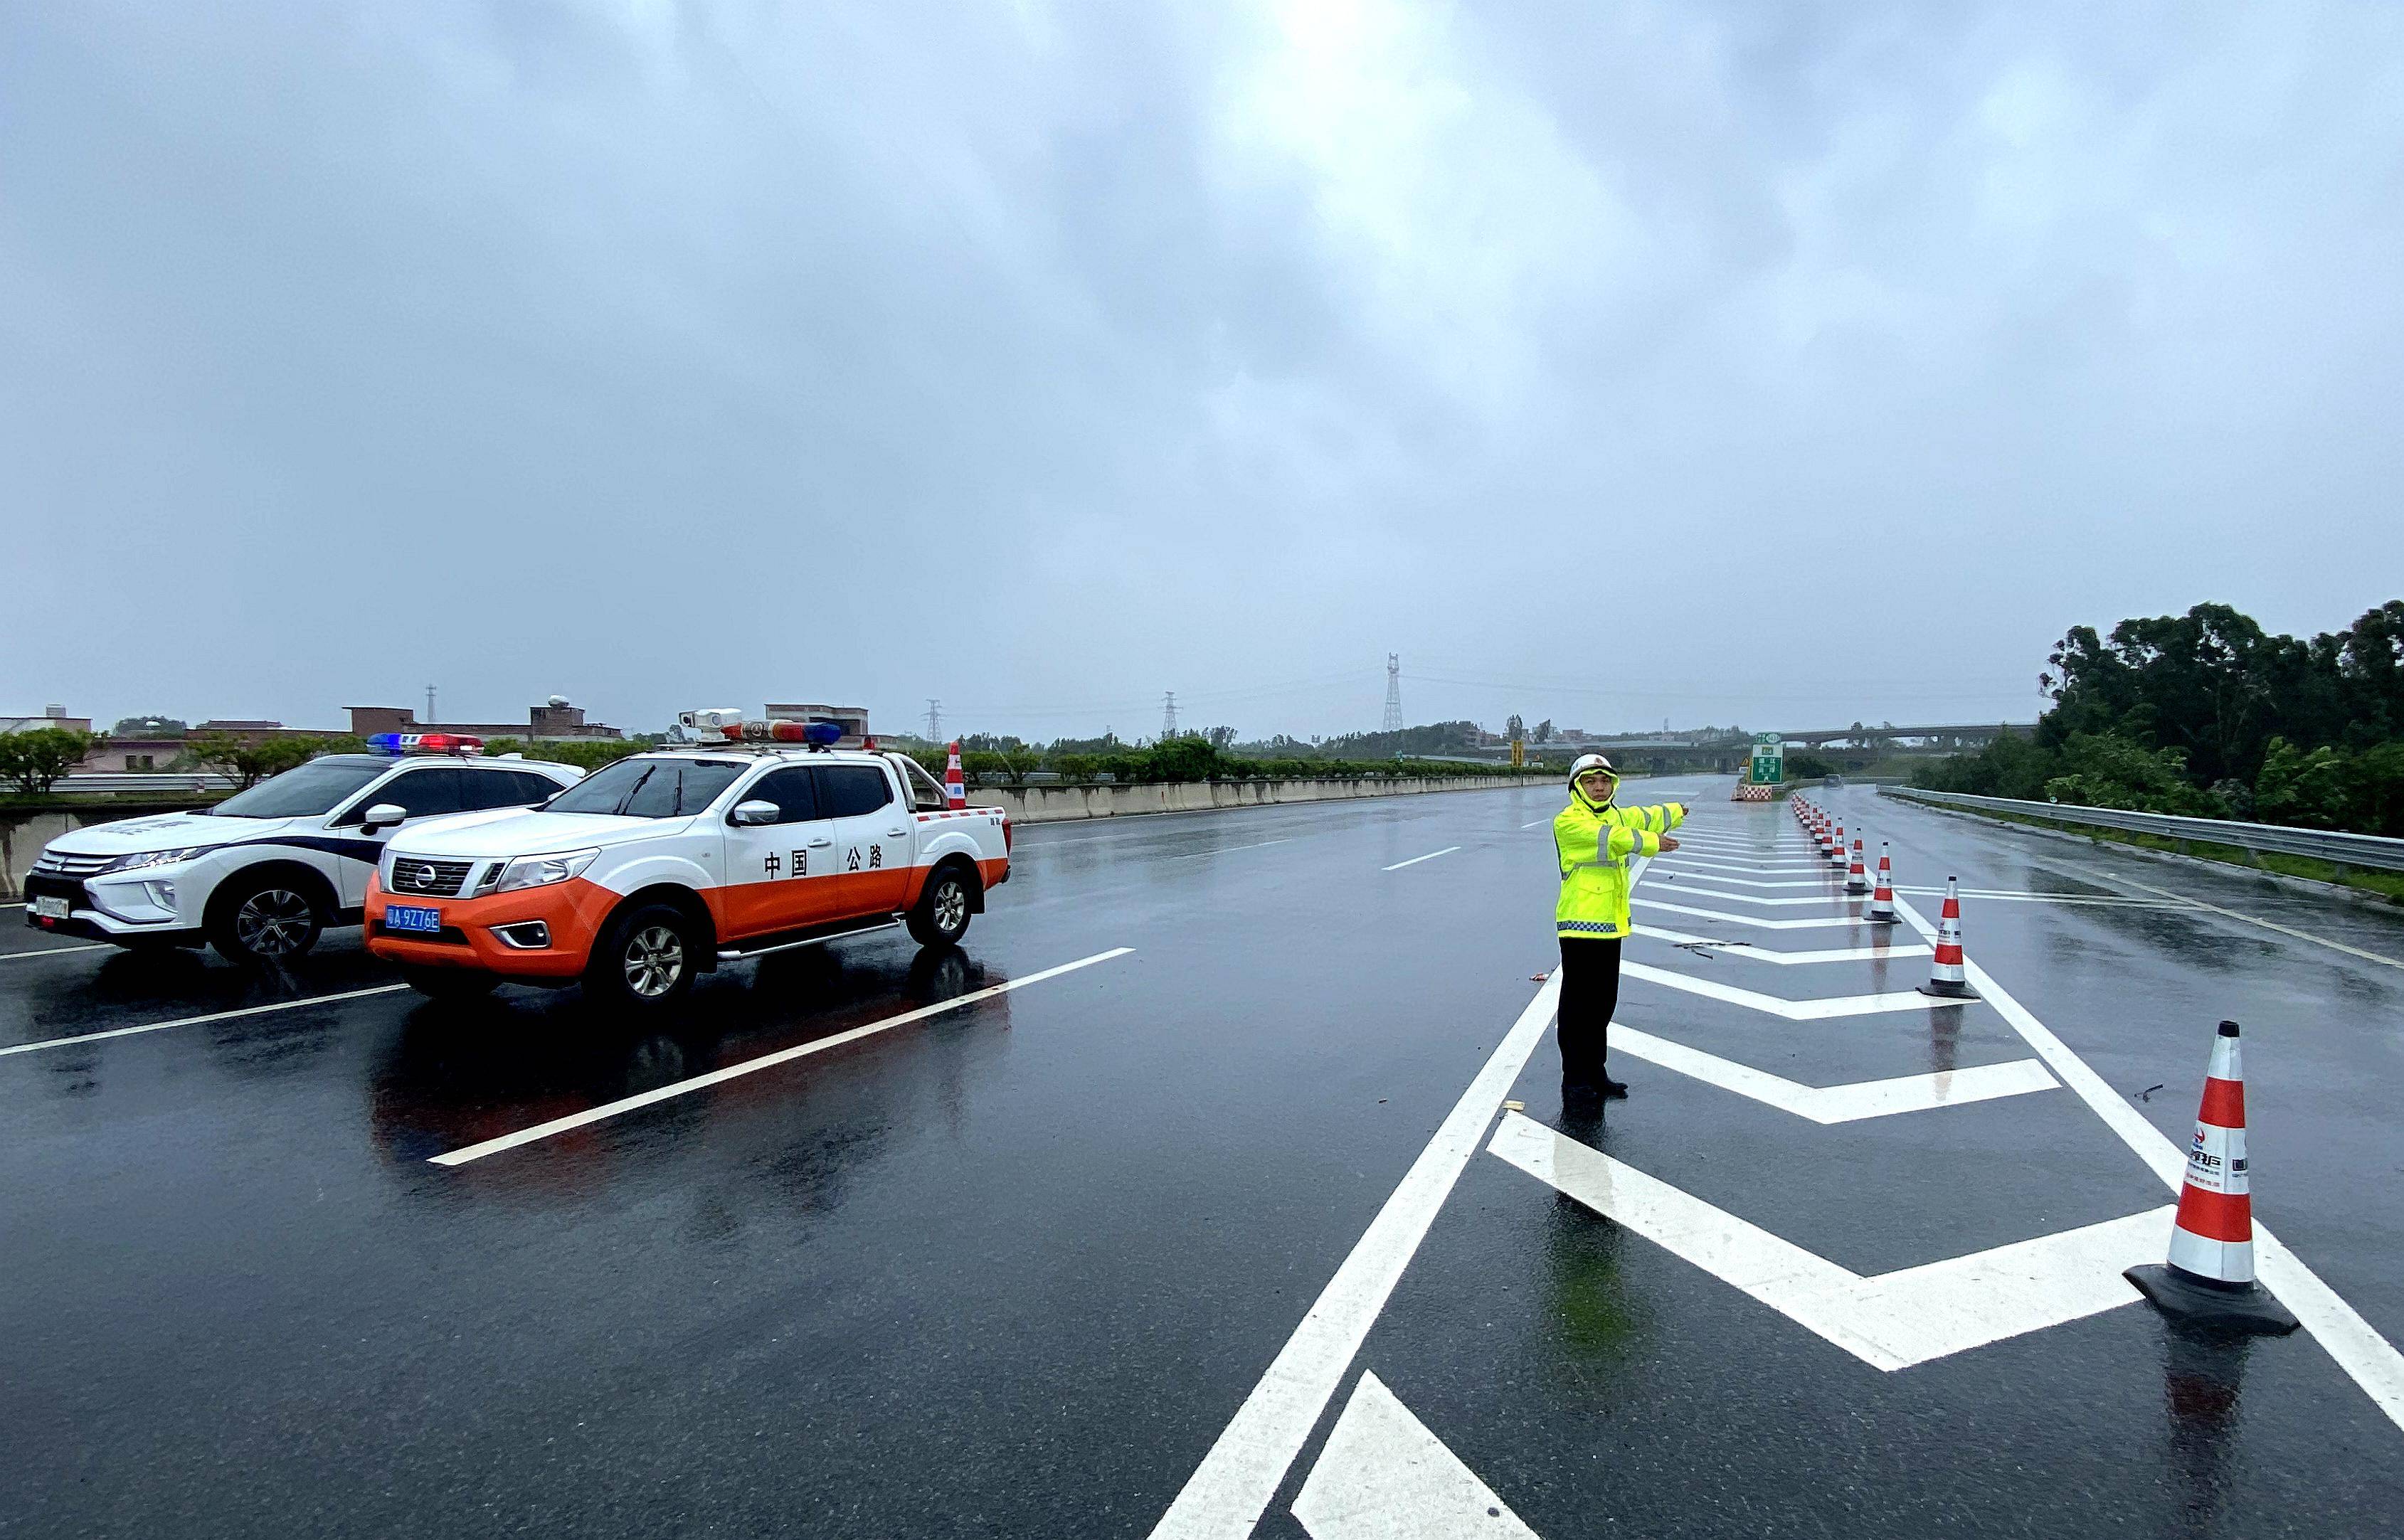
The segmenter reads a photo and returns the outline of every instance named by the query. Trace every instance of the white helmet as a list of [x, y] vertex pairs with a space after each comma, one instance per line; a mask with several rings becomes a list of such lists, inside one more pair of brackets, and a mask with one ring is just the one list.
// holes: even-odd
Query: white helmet
[[1616, 778], [1615, 770], [1607, 757], [1600, 754], [1590, 753], [1580, 756], [1573, 762], [1569, 774], [1569, 782], [1573, 787], [1585, 774], [1591, 770], [1599, 770]]

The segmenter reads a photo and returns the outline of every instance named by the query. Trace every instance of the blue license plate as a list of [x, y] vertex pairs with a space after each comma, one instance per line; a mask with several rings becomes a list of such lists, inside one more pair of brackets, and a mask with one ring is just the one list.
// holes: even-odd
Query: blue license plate
[[387, 931], [435, 934], [441, 929], [440, 910], [433, 908], [414, 906], [388, 905], [384, 912], [384, 925]]

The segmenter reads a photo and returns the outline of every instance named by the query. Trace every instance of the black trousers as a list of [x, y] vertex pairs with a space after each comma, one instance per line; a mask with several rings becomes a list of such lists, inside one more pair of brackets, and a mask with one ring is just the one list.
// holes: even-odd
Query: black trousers
[[1606, 1032], [1616, 1006], [1620, 983], [1621, 938], [1562, 937], [1559, 942], [1563, 973], [1558, 1008], [1558, 1034], [1565, 1087], [1599, 1088], [1605, 1078]]

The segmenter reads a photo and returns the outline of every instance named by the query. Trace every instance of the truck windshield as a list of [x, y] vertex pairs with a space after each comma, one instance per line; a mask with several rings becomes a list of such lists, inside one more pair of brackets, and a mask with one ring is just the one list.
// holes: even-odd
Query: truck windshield
[[360, 756], [323, 756], [271, 778], [206, 810], [211, 815], [267, 819], [324, 814], [347, 797], [395, 768], [393, 758]]
[[744, 771], [745, 765], [721, 761], [643, 757], [622, 760], [601, 769], [550, 802], [545, 811], [557, 813], [580, 813], [660, 818], [699, 813]]

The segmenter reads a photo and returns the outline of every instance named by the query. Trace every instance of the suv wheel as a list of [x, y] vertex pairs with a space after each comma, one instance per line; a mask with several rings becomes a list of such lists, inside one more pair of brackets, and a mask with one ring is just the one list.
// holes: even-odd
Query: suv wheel
[[918, 904], [909, 912], [906, 922], [910, 935], [924, 947], [950, 946], [957, 943], [969, 926], [973, 898], [970, 879], [958, 866], [940, 868], [929, 880]]
[[287, 962], [310, 951], [324, 928], [325, 917], [316, 894], [301, 880], [281, 873], [269, 873], [259, 877], [232, 879], [217, 901], [208, 928], [211, 944], [227, 960], [243, 964]]
[[700, 959], [691, 923], [681, 911], [667, 904], [648, 904], [614, 918], [594, 950], [584, 978], [587, 992], [616, 1006], [648, 1011], [669, 1006], [688, 992]]

